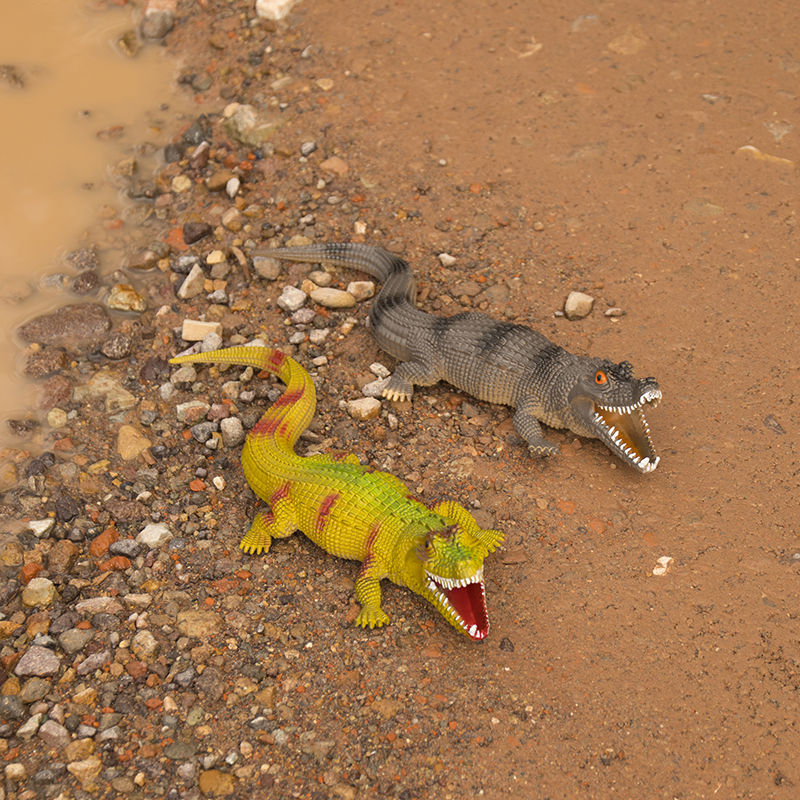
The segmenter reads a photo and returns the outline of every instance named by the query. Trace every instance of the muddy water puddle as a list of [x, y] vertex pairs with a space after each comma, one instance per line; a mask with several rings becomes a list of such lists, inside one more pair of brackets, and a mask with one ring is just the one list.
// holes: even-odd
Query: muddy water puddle
[[[165, 144], [178, 116], [193, 112], [173, 94], [171, 83], [179, 67], [159, 44], [147, 43], [132, 57], [122, 52], [117, 41], [136, 26], [135, 10], [129, 5], [87, 4], [86, 0], [41, 0], [35, 3], [11, 4], [5, 11], [0, 37], [3, 71], [0, 93], [4, 122], [0, 127], [3, 161], [0, 177], [0, 240], [3, 256], [0, 265], [0, 333], [6, 344], [0, 351], [0, 378], [5, 386], [0, 405], [2, 423], [23, 413], [31, 404], [32, 390], [18, 369], [18, 349], [11, 344], [16, 327], [30, 317], [70, 300], [53, 277], [64, 270], [63, 254], [92, 242], [101, 245], [103, 268], [116, 268], [114, 247], [121, 247], [133, 233], [125, 215], [134, 204], [119, 192], [108, 167], [134, 154], [142, 177], [148, 177], [156, 162], [158, 148]], [[4, 423], [0, 438], [8, 438]]]

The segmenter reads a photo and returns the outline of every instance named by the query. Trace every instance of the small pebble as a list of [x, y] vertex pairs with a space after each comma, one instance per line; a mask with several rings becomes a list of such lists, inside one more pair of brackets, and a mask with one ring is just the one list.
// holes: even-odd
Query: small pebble
[[322, 306], [328, 308], [348, 308], [356, 305], [356, 300], [354, 296], [348, 292], [330, 288], [319, 288], [312, 291], [310, 295], [312, 300]]
[[347, 413], [354, 419], [360, 421], [364, 421], [376, 418], [380, 413], [382, 407], [381, 403], [377, 398], [365, 397], [347, 402]]
[[575, 320], [587, 317], [591, 312], [594, 302], [594, 297], [580, 292], [572, 291], [568, 296], [563, 309], [564, 316], [569, 320]]
[[278, 306], [289, 313], [295, 312], [305, 304], [308, 296], [304, 291], [292, 286], [286, 286], [276, 301]]

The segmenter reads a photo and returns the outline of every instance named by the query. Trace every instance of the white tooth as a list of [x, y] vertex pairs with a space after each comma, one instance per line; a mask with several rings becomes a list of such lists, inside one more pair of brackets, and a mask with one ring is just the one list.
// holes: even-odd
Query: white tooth
[[469, 632], [471, 636], [475, 636], [477, 633], [477, 626], [474, 624], [470, 627]]
[[647, 468], [649, 465], [649, 457], [643, 457], [640, 462], [640, 466]]

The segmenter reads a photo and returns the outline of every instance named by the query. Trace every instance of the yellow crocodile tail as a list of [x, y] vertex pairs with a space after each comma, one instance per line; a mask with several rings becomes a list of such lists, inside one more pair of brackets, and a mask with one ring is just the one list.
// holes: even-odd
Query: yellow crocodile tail
[[277, 375], [286, 385], [286, 391], [265, 413], [252, 430], [250, 436], [274, 440], [280, 447], [293, 454], [296, 441], [309, 424], [315, 412], [316, 402], [315, 388], [307, 372], [293, 359], [276, 349], [258, 346], [248, 347], [236, 347], [176, 357], [170, 360], [171, 364], [190, 363], [210, 363], [243, 365], [270, 372]]

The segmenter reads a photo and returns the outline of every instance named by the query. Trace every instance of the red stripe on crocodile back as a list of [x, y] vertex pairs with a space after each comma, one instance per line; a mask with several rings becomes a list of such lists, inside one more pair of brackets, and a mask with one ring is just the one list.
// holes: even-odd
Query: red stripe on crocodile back
[[274, 507], [278, 503], [283, 500], [289, 497], [290, 486], [289, 483], [285, 483], [278, 488], [272, 495], [269, 500], [270, 505]]
[[340, 498], [341, 494], [331, 494], [324, 498], [316, 515], [315, 524], [315, 529], [318, 534], [322, 534], [327, 523], [333, 507]]
[[281, 418], [273, 416], [268, 412], [255, 424], [251, 430], [251, 435], [273, 437], [281, 422]]
[[299, 401], [305, 395], [305, 389], [302, 387], [292, 391], [286, 391], [278, 398], [277, 398], [273, 404], [272, 409], [279, 409], [287, 407]]
[[380, 531], [381, 525], [381, 521], [374, 521], [370, 526], [367, 538], [365, 542], [365, 552], [367, 555], [371, 554], [374, 543], [376, 540]]
[[286, 357], [284, 353], [278, 350], [273, 350], [270, 354], [266, 362], [278, 369], [285, 363]]

